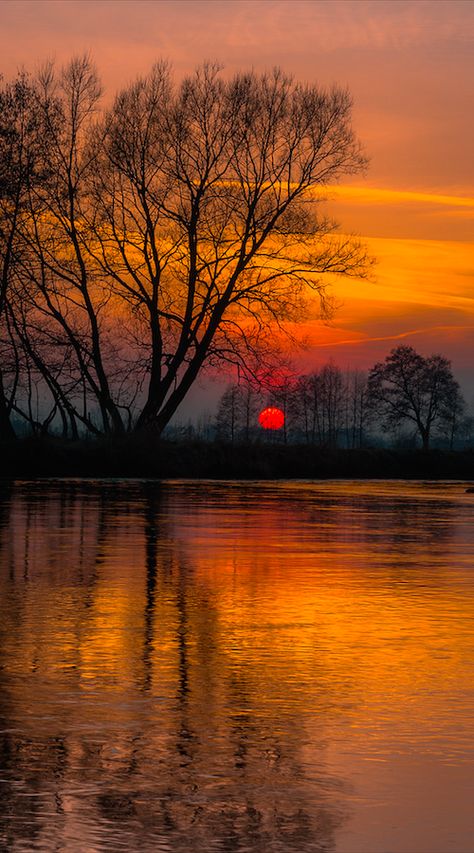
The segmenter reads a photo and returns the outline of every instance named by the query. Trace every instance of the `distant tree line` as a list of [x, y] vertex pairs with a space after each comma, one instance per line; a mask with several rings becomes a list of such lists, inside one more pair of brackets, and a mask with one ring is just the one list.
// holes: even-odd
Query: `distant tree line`
[[353, 370], [344, 371], [331, 361], [307, 375], [289, 375], [273, 383], [273, 387], [258, 386], [247, 381], [229, 385], [219, 402], [215, 425], [216, 437], [233, 443], [262, 439], [262, 430], [258, 425], [258, 412], [266, 405], [277, 405], [285, 415], [285, 426], [274, 436], [275, 440], [298, 442], [330, 447], [360, 448], [378, 443], [417, 443], [428, 451], [434, 439], [451, 449], [473, 436], [473, 420], [466, 414], [466, 405], [448, 360], [438, 354], [424, 358], [410, 346], [399, 346], [368, 372]]
[[[209, 365], [232, 365], [245, 373], [251, 361], [271, 366], [274, 342], [305, 315], [310, 297], [316, 300], [322, 318], [333, 310], [325, 288], [326, 274], [364, 277], [371, 262], [359, 240], [341, 236], [321, 209], [327, 185], [364, 168], [365, 160], [351, 126], [351, 100], [346, 90], [302, 85], [277, 70], [270, 74], [242, 73], [226, 79], [213, 65], [205, 65], [177, 85], [163, 62], [120, 92], [107, 110], [101, 107], [101, 86], [90, 60], [79, 57], [59, 71], [49, 64], [34, 78], [24, 74], [0, 86], [0, 437], [13, 438], [18, 424], [39, 435], [53, 430], [68, 438], [148, 429], [161, 434], [202, 369]], [[308, 432], [340, 429], [332, 414], [331, 426], [314, 425], [308, 413]], [[244, 431], [251, 429], [244, 414]]]

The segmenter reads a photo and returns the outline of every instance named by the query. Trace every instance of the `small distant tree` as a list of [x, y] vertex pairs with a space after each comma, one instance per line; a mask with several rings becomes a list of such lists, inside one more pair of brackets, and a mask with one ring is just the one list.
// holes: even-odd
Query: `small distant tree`
[[259, 407], [261, 402], [258, 390], [254, 386], [251, 381], [242, 378], [239, 383], [230, 384], [224, 392], [219, 402], [215, 424], [217, 438], [233, 443], [238, 440], [249, 442], [256, 426]]
[[347, 446], [351, 448], [362, 447], [366, 438], [367, 430], [370, 426], [373, 415], [368, 389], [368, 378], [365, 372], [359, 370], [349, 371], [346, 377], [346, 426]]
[[316, 374], [300, 376], [296, 381], [295, 394], [297, 421], [298, 426], [307, 443], [314, 443], [316, 435], [316, 415], [317, 397], [319, 389], [318, 377]]
[[300, 377], [295, 387], [295, 397], [297, 401], [298, 415], [298, 422], [308, 442], [337, 447], [344, 425], [345, 412], [347, 407], [347, 387], [342, 371], [333, 362], [329, 362], [308, 376]]
[[407, 423], [413, 424], [422, 442], [423, 449], [428, 451], [433, 429], [448, 421], [454, 400], [457, 407], [461, 398], [459, 387], [452, 373], [450, 361], [440, 355], [433, 355], [425, 359], [410, 346], [399, 346], [392, 350], [384, 362], [375, 364], [369, 375], [369, 392], [375, 408], [381, 417], [383, 427], [388, 430], [397, 428]]
[[320, 401], [319, 412], [325, 444], [332, 447], [337, 446], [344, 425], [344, 405], [347, 391], [341, 369], [331, 361], [322, 367], [319, 374], [320, 382]]
[[459, 388], [456, 383], [447, 396], [443, 406], [443, 415], [441, 427], [442, 434], [449, 444], [449, 449], [452, 450], [458, 437], [469, 433], [470, 426], [469, 422], [470, 418], [466, 416], [466, 403], [460, 392]]
[[259, 407], [261, 401], [260, 396], [258, 391], [250, 381], [246, 381], [240, 383], [240, 402], [241, 424], [241, 434], [244, 441], [249, 443], [253, 431], [256, 427]]
[[234, 443], [240, 424], [240, 390], [238, 384], [230, 384], [224, 392], [219, 402], [216, 419], [216, 438]]
[[290, 432], [293, 430], [297, 422], [297, 411], [296, 398], [297, 382], [296, 378], [292, 373], [282, 370], [278, 376], [274, 377], [273, 381], [267, 384], [268, 390], [267, 405], [278, 408], [284, 413], [284, 421], [281, 433], [284, 443], [287, 443]]

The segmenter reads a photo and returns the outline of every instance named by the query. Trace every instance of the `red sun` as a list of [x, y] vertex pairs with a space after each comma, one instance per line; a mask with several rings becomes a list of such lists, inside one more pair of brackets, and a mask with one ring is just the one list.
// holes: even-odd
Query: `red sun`
[[283, 412], [281, 409], [274, 407], [268, 407], [260, 412], [258, 419], [261, 426], [265, 429], [276, 430], [281, 428], [284, 424], [285, 417]]

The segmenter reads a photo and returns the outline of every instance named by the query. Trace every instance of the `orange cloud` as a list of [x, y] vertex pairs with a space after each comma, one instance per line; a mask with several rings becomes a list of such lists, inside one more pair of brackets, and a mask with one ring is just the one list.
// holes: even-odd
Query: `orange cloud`
[[348, 185], [328, 187], [328, 192], [334, 199], [342, 201], [351, 201], [363, 204], [390, 206], [401, 203], [407, 203], [448, 206], [453, 207], [466, 207], [474, 211], [474, 197], [469, 196], [412, 191], [387, 189], [372, 187], [348, 186]]
[[[455, 367], [467, 374], [472, 372], [472, 354], [474, 347], [474, 242], [457, 240], [409, 239], [368, 236], [368, 248], [378, 261], [371, 281], [358, 282], [333, 278], [331, 287], [340, 305], [330, 325], [326, 326], [313, 322], [306, 325], [305, 331], [311, 341], [311, 348], [302, 358], [308, 368], [332, 357], [341, 364], [353, 363], [360, 367], [369, 367], [377, 359], [384, 356], [398, 341], [407, 342], [424, 353], [441, 352], [451, 359]], [[437, 204], [443, 209], [457, 203], [465, 210], [474, 209], [474, 199], [467, 197], [394, 192], [369, 188], [342, 187], [337, 189], [343, 198], [354, 197], [367, 198], [380, 221], [380, 231], [384, 230], [383, 218], [391, 203], [396, 205], [400, 196], [408, 197], [411, 205], [421, 210], [428, 204]], [[386, 202], [380, 211], [382, 200]]]

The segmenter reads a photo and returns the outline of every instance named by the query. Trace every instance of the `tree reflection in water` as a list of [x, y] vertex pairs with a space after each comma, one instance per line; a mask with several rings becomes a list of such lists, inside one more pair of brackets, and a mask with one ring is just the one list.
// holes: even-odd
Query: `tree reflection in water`
[[[212, 573], [202, 580], [202, 541], [194, 561], [192, 525], [196, 509], [175, 502], [172, 488], [151, 483], [106, 484], [68, 481], [61, 483], [19, 484], [3, 494], [1, 524], [1, 747], [2, 769], [1, 843], [7, 850], [145, 849], [183, 851], [329, 851], [335, 849], [335, 832], [343, 819], [340, 782], [325, 765], [324, 718], [315, 718], [308, 732], [308, 692], [327, 692], [310, 660], [297, 660], [298, 672], [292, 671], [293, 655], [284, 633], [264, 641], [254, 625], [239, 624], [238, 603], [233, 596], [233, 579], [227, 572], [214, 584]], [[259, 622], [258, 575], [249, 589], [254, 621]], [[276, 638], [275, 659], [268, 654]]]
[[423, 822], [420, 852], [447, 850], [452, 836], [459, 839], [458, 852], [472, 836], [472, 809], [465, 807], [465, 774], [472, 747], [472, 663], [474, 652], [472, 561], [474, 557], [471, 497], [452, 484], [353, 484], [41, 481], [2, 485], [0, 506], [0, 848], [15, 851], [149, 850], [194, 853], [235, 850], [239, 853], [314, 853], [368, 849], [413, 849], [413, 831], [405, 814], [424, 806], [419, 793], [429, 789], [429, 818]]

